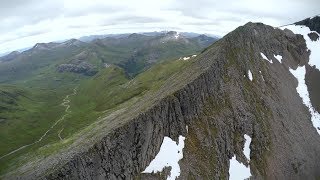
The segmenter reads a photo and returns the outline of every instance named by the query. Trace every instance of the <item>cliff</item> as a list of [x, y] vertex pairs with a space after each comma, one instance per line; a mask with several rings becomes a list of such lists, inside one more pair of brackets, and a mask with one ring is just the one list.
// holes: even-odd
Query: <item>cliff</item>
[[[296, 90], [298, 83], [289, 70], [307, 64], [309, 55], [305, 41], [301, 35], [295, 35], [291, 31], [278, 29], [259, 23], [248, 23], [225, 36], [198, 55], [186, 69], [170, 78], [157, 92], [151, 92], [131, 106], [121, 109], [104, 118], [91, 130], [96, 133], [90, 132], [78, 139], [65, 150], [53, 155], [25, 165], [5, 177], [9, 179], [140, 179], [166, 178], [164, 174], [147, 174], [141, 173], [148, 165], [158, 152], [165, 135], [177, 141], [180, 134], [185, 137], [185, 146], [183, 150], [183, 159], [179, 161], [181, 172], [179, 179], [228, 179], [229, 175], [228, 171], [231, 159], [235, 154], [238, 161], [250, 166], [252, 178], [257, 179], [315, 179], [320, 177], [320, 138], [311, 122], [311, 115]], [[249, 165], [242, 151], [244, 144], [244, 133], [252, 137], [250, 159]], [[268, 62], [261, 57], [261, 52], [271, 59], [273, 63]], [[283, 57], [282, 64], [273, 57], [278, 54]], [[249, 77], [252, 72], [252, 81]]]

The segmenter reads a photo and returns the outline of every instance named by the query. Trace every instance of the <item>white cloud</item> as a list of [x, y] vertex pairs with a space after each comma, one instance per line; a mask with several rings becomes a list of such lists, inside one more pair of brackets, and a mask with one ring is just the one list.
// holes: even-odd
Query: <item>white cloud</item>
[[1, 35], [0, 40], [1, 53], [31, 46], [38, 42], [47, 42], [79, 37], [84, 35], [108, 33], [121, 33], [162, 30], [192, 31], [192, 32], [216, 34], [221, 36], [241, 25], [249, 21], [260, 22], [276, 26], [294, 22], [300, 20], [318, 13], [319, 2], [316, 0], [308, 0], [304, 1], [296, 0], [285, 0], [280, 2], [275, 0], [267, 0], [263, 1], [249, 0], [240, 1], [232, 0], [217, 1], [209, 0], [186, 0], [182, 1], [174, 0], [157, 0], [153, 1], [143, 0], [138, 0], [134, 1], [128, 0], [115, 1], [107, 0], [57, 0], [53, 1], [47, 0], [40, 1], [32, 0], [26, 1], [20, 0], [0, 1], [0, 31]]

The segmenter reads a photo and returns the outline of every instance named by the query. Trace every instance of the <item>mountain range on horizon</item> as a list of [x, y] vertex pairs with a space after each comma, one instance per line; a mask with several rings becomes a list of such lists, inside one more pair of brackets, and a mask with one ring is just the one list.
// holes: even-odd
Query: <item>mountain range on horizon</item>
[[[163, 35], [169, 32], [175, 32], [180, 34], [187, 38], [193, 38], [199, 36], [205, 36], [210, 37], [215, 39], [219, 39], [220, 37], [215, 35], [209, 34], [202, 34], [191, 32], [183, 32], [171, 31], [167, 30], [169, 31], [163, 31], [143, 32], [132, 33], [118, 34], [109, 34], [93, 35], [83, 36], [79, 38], [76, 39], [80, 40], [78, 41], [89, 42], [98, 39], [103, 39], [108, 37], [117, 38], [121, 38], [130, 36], [132, 34], [140, 34], [148, 36], [158, 36]], [[20, 52], [20, 53], [30, 49], [35, 46], [31, 46], [33, 47], [26, 47], [21, 49], [17, 49], [10, 52], [4, 52], [0, 53], [0, 58], [4, 56], [8, 55], [15, 52]], [[76, 38], [72, 38], [73, 39], [64, 40], [49, 42], [50, 43], [62, 43]], [[48, 43], [43, 43], [46, 44]]]

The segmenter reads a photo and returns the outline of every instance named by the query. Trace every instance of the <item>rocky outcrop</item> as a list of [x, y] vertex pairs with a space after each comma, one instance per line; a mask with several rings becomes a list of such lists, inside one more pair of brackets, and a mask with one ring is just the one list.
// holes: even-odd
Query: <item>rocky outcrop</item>
[[[34, 171], [27, 171], [20, 177], [34, 179], [151, 179], [157, 176], [140, 174], [156, 155], [160, 148], [164, 135], [177, 140], [179, 135], [185, 136], [184, 158], [180, 162], [181, 174], [179, 179], [227, 179], [230, 160], [235, 153], [239, 161], [248, 165], [242, 150], [244, 143], [243, 135], [247, 134], [252, 138], [250, 160], [250, 167], [254, 179], [315, 179], [320, 177], [320, 153], [320, 139], [310, 120], [310, 114], [296, 91], [297, 82], [293, 75], [289, 72], [289, 68], [294, 69], [308, 61], [308, 54], [305, 42], [302, 36], [294, 34], [288, 30], [283, 31], [272, 27], [261, 24], [248, 23], [221, 39], [195, 58], [194, 62], [182, 72], [169, 79], [166, 83], [157, 93], [144, 98], [121, 114], [131, 114], [127, 121], [123, 115], [109, 121], [105, 120], [107, 132], [102, 139], [96, 137], [97, 141], [89, 146], [82, 147], [80, 151], [73, 151], [68, 157], [62, 155], [55, 158], [56, 164], [47, 164], [49, 158], [39, 161]], [[275, 60], [273, 54], [279, 54], [283, 56], [283, 64]], [[274, 61], [272, 64], [261, 57], [261, 52]], [[248, 77], [249, 69], [253, 75], [252, 82]], [[149, 102], [153, 104], [145, 109], [144, 104]], [[120, 123], [113, 128], [109, 128], [116, 122]]]
[[61, 64], [58, 66], [57, 67], [57, 71], [60, 72], [69, 72], [87, 75], [87, 76], [91, 76], [95, 75], [98, 71], [97, 67], [86, 61], [89, 61], [91, 57], [91, 53], [88, 52], [88, 51], [84, 51], [80, 53], [71, 58], [71, 60], [66, 64]]
[[314, 66], [312, 67], [308, 65], [306, 67], [306, 79], [305, 77], [307, 88], [308, 86], [308, 90], [312, 107], [314, 107], [317, 112], [320, 112], [320, 93], [319, 95], [320, 89], [320, 85], [318, 82], [320, 78], [320, 71], [315, 67]]
[[319, 35], [316, 33], [314, 32], [312, 32], [308, 34], [309, 38], [313, 41], [317, 41], [319, 39]]
[[58, 72], [69, 72], [82, 74], [90, 76], [92, 76], [98, 72], [92, 65], [86, 62], [81, 62], [77, 64], [62, 64], [57, 67]]
[[297, 25], [304, 25], [310, 28], [311, 31], [315, 31], [319, 33], [320, 33], [320, 16], [316, 16], [312, 18], [308, 18], [301, 21], [294, 23]]

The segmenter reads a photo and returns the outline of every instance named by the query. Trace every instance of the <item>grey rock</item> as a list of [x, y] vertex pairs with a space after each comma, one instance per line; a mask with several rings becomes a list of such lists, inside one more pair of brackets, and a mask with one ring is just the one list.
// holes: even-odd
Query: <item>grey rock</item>
[[294, 23], [297, 25], [304, 25], [310, 28], [311, 31], [315, 31], [319, 33], [320, 33], [320, 16], [316, 16], [312, 18], [308, 18], [301, 21]]
[[[92, 76], [96, 74], [98, 71], [97, 67], [88, 62], [87, 62], [90, 57], [90, 53], [88, 51], [84, 51], [74, 56], [69, 62], [70, 63], [63, 64], [59, 64], [61, 65], [57, 66], [57, 71], [60, 72], [69, 72], [83, 74], [88, 76]], [[74, 42], [78, 42], [76, 41], [71, 41]]]
[[319, 40], [319, 35], [317, 33], [313, 32], [312, 32], [308, 34], [309, 38], [313, 41], [315, 41]]
[[58, 72], [70, 72], [82, 74], [86, 75], [91, 76], [97, 73], [97, 70], [90, 64], [86, 62], [81, 62], [77, 64], [62, 64], [57, 67]]
[[320, 89], [320, 84], [318, 83], [320, 78], [320, 71], [314, 66], [310, 67], [312, 66], [307, 65], [306, 68], [306, 75], [305, 79], [308, 90], [311, 103], [314, 108], [317, 112], [320, 112], [320, 93], [319, 95]]

